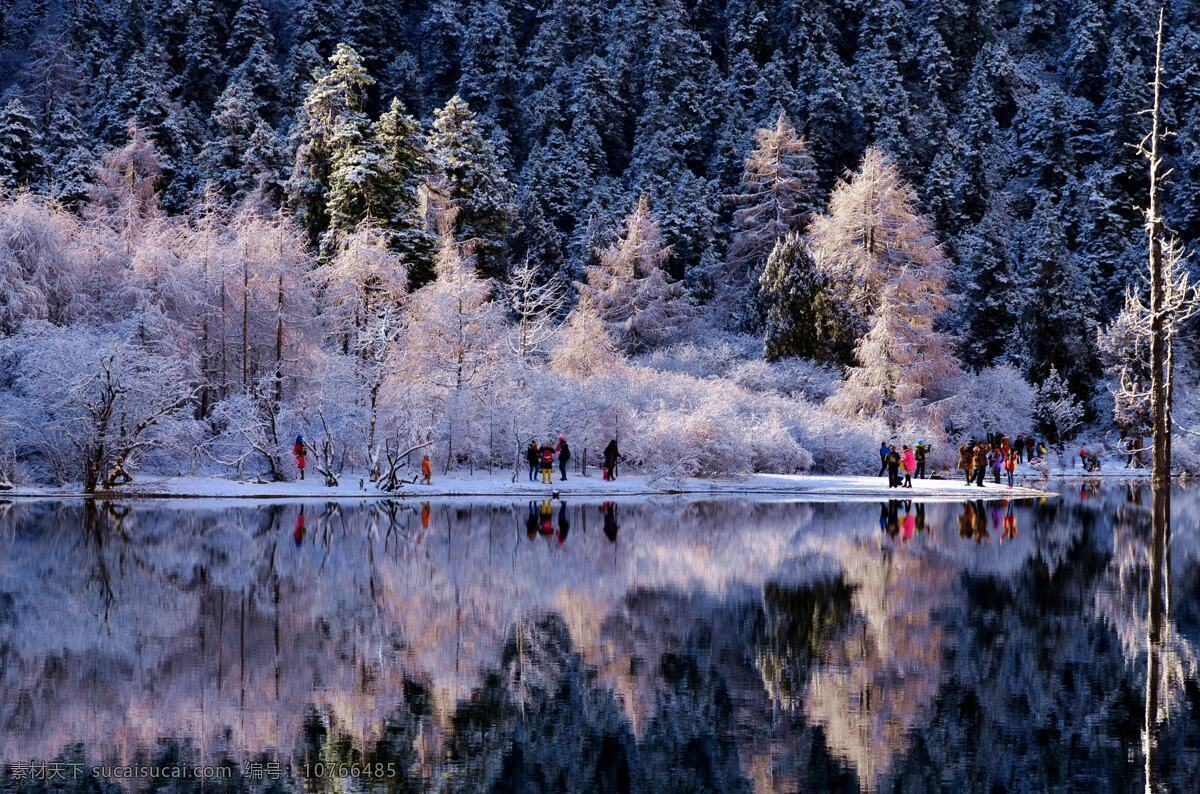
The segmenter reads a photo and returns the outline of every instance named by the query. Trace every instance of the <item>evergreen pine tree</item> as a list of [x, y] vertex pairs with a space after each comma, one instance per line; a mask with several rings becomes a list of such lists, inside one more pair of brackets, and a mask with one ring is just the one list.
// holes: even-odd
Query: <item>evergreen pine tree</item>
[[462, 98], [456, 95], [436, 112], [428, 143], [433, 165], [432, 187], [438, 211], [450, 224], [454, 239], [461, 243], [470, 243], [477, 267], [483, 277], [503, 279], [507, 269], [507, 243], [517, 216], [513, 200], [514, 191], [500, 164], [494, 145], [484, 134], [475, 115]]
[[10, 191], [33, 184], [40, 178], [43, 161], [40, 136], [34, 120], [21, 100], [13, 96], [0, 111], [0, 189]]
[[1032, 382], [1042, 382], [1053, 371], [1062, 374], [1077, 395], [1087, 394], [1096, 371], [1095, 341], [1096, 337], [1095, 302], [1089, 285], [1079, 272], [1076, 259], [1067, 247], [1061, 210], [1051, 198], [1041, 200], [1029, 223], [1030, 227], [1025, 274], [1026, 297], [1022, 312], [1025, 320], [1021, 337], [1027, 348], [1026, 369]]
[[228, 63], [237, 64], [244, 62], [255, 45], [262, 47], [269, 53], [273, 48], [274, 40], [271, 32], [269, 15], [261, 0], [242, 0], [232, 20], [227, 48]]
[[825, 362], [845, 362], [850, 352], [848, 342], [842, 334], [847, 323], [838, 315], [842, 308], [829, 290], [826, 277], [813, 263], [802, 237], [793, 232], [778, 240], [769, 256], [759, 281], [760, 294], [766, 309], [764, 356], [769, 361], [791, 356], [801, 356]]
[[1022, 328], [1023, 308], [1019, 281], [1009, 249], [1008, 238], [1013, 222], [1003, 201], [997, 198], [989, 209], [982, 222], [967, 234], [959, 247], [961, 293], [964, 297], [961, 313], [960, 337], [964, 340], [961, 351], [964, 362], [976, 368], [991, 366], [1001, 362], [1018, 347], [1015, 338]]
[[[304, 102], [303, 111], [296, 128], [297, 143], [294, 167], [288, 186], [288, 201], [312, 242], [322, 241], [330, 222], [326, 200], [332, 172], [337, 167], [350, 168], [369, 130], [369, 121], [362, 109], [366, 90], [373, 82], [355, 51], [342, 43], [329, 59], [330, 67], [312, 86]], [[357, 226], [360, 216], [339, 230], [344, 233]], [[326, 250], [336, 248], [336, 240], [330, 240]]]
[[422, 285], [432, 277], [434, 239], [425, 227], [424, 219], [421, 215], [421, 191], [432, 165], [419, 122], [407, 113], [398, 99], [393, 98], [386, 112], [381, 115], [374, 127], [374, 136], [383, 156], [382, 173], [377, 212], [378, 221], [387, 234], [391, 248], [401, 254], [408, 267], [414, 287]]

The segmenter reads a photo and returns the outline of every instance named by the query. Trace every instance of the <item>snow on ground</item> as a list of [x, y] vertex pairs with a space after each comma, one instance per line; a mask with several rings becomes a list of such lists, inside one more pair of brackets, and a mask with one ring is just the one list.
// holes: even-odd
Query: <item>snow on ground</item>
[[[357, 477], [345, 477], [339, 486], [330, 488], [315, 480], [283, 482], [242, 482], [216, 477], [139, 477], [135, 482], [108, 491], [103, 495], [137, 498], [177, 497], [286, 499], [301, 498], [412, 498], [477, 496], [520, 497], [561, 495], [605, 497], [682, 494], [706, 494], [794, 496], [817, 500], [825, 498], [874, 500], [880, 498], [920, 498], [926, 500], [996, 499], [1045, 496], [1044, 483], [1029, 477], [1020, 478], [1015, 489], [988, 481], [983, 488], [968, 485], [960, 478], [915, 480], [912, 488], [889, 489], [884, 477], [856, 476], [755, 474], [727, 479], [707, 479], [637, 475], [624, 476], [615, 481], [605, 481], [598, 476], [573, 476], [549, 485], [528, 481], [523, 471], [514, 483], [510, 473], [434, 476], [432, 485], [412, 484], [395, 493], [384, 492]], [[63, 488], [20, 486], [2, 495], [21, 497], [69, 497], [82, 495], [78, 487]]]

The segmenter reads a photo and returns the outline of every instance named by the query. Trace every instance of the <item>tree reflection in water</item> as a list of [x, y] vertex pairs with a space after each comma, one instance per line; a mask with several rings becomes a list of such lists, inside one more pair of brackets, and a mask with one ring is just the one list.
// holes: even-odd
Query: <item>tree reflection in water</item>
[[[1189, 530], [1155, 543], [1141, 486], [1121, 484], [1039, 502], [776, 503], [740, 500], [573, 503], [542, 499], [522, 503], [204, 504], [23, 503], [0, 506], [0, 746], [5, 786], [22, 790], [10, 759], [73, 759], [90, 764], [220, 763], [238, 776], [229, 788], [262, 788], [246, 776], [251, 763], [279, 766], [278, 788], [482, 791], [738, 791], [911, 790], [1184, 789], [1200, 770], [1195, 710], [1200, 701], [1194, 644], [1200, 629], [1196, 491], [1177, 492], [1174, 519]], [[305, 779], [320, 768], [392, 768], [386, 781]]]

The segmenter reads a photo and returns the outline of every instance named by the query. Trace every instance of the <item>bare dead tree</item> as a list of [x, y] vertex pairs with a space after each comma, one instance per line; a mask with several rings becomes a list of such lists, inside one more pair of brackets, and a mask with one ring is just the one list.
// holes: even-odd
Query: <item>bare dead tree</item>
[[1171, 498], [1173, 367], [1173, 342], [1179, 327], [1185, 319], [1196, 312], [1196, 293], [1181, 265], [1183, 257], [1178, 243], [1168, 234], [1161, 212], [1159, 187], [1171, 171], [1163, 171], [1162, 144], [1166, 134], [1161, 118], [1162, 78], [1162, 56], [1165, 27], [1165, 9], [1163, 5], [1158, 22], [1150, 133], [1139, 144], [1138, 151], [1149, 162], [1149, 193], [1145, 219], [1148, 236], [1150, 302], [1148, 320], [1149, 329], [1151, 430], [1153, 447], [1152, 470], [1152, 525], [1148, 617], [1147, 693], [1144, 713], [1143, 742], [1147, 792], [1152, 789], [1152, 776], [1160, 719], [1157, 682], [1160, 674], [1165, 606], [1164, 578], [1166, 549], [1169, 542]]
[[403, 485], [416, 483], [418, 476], [414, 474], [411, 480], [402, 478], [401, 473], [408, 465], [408, 456], [417, 450], [431, 446], [433, 442], [429, 440], [415, 444], [401, 451], [399, 438], [385, 439], [383, 451], [386, 463], [381, 465], [379, 475], [372, 480], [381, 490], [392, 492], [399, 490]]

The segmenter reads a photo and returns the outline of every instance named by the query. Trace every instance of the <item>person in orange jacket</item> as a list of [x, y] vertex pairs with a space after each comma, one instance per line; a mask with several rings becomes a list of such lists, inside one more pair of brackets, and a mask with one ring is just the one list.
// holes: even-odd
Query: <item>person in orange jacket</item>
[[432, 471], [431, 461], [427, 453], [422, 457], [421, 467], [423, 484], [431, 485]]

